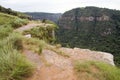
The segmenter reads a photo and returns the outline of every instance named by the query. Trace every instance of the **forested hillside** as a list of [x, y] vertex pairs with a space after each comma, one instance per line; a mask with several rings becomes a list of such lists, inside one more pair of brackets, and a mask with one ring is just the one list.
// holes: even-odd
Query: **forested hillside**
[[37, 12], [27, 12], [25, 13], [29, 15], [33, 17], [31, 18], [35, 20], [40, 20], [47, 19], [52, 21], [57, 22], [59, 18], [60, 18], [62, 14], [60, 13], [49, 13]]
[[79, 8], [73, 9], [64, 13], [60, 19], [58, 25], [59, 23], [60, 28], [57, 32], [57, 38], [58, 40], [63, 46], [72, 47], [88, 48], [94, 50], [102, 51], [112, 53], [115, 57], [115, 61], [117, 65], [120, 65], [120, 11], [116, 10], [106, 9], [107, 8], [90, 7], [87, 7], [83, 8]]

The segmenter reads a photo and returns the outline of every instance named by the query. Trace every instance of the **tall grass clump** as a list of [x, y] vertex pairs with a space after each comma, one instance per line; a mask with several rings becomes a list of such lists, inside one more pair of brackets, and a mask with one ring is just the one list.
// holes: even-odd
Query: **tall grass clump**
[[12, 34], [10, 36], [1, 41], [0, 42], [0, 80], [23, 80], [31, 75], [32, 75], [33, 68], [32, 64], [28, 61], [27, 61], [25, 57], [21, 54], [20, 53], [17, 49], [16, 47], [18, 47], [18, 45], [13, 44], [17, 41], [15, 40], [19, 40], [20, 39], [16, 37], [20, 37], [18, 35]]
[[22, 80], [31, 75], [32, 73], [33, 68], [31, 64], [32, 63], [30, 63], [24, 58], [25, 57], [21, 55], [23, 54], [21, 54], [16, 50], [12, 50], [12, 48], [11, 48], [7, 46], [8, 47], [5, 47], [1, 49], [0, 50], [0, 80]]
[[0, 28], [0, 40], [1, 40], [6, 37], [10, 35], [9, 34], [13, 31], [13, 28], [9, 25], [1, 25]]
[[7, 37], [8, 42], [12, 44], [14, 49], [19, 50], [23, 50], [23, 40], [22, 42], [23, 37], [17, 33], [11, 33], [13, 34], [9, 35], [8, 39]]
[[120, 80], [120, 75], [119, 77], [120, 73], [120, 69], [117, 68], [117, 67], [101, 62], [91, 62], [93, 61], [81, 62], [77, 61], [75, 64], [74, 68], [76, 72], [77, 76], [77, 79], [80, 80]]
[[5, 38], [2, 40], [1, 40], [0, 44], [0, 48], [4, 46], [5, 44], [5, 46], [10, 45], [12, 45], [12, 48], [18, 50], [22, 50], [23, 48], [23, 43], [22, 39], [23, 37], [17, 33], [16, 33], [12, 32], [14, 33], [9, 34], [9, 36]]

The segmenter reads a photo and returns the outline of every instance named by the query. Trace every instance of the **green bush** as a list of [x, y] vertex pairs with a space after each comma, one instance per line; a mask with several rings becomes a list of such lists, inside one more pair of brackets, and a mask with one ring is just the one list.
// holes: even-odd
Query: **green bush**
[[117, 68], [117, 67], [101, 62], [95, 62], [91, 61], [81, 62], [77, 61], [79, 62], [76, 62], [74, 67], [78, 78], [78, 80], [120, 80], [120, 75], [119, 77], [120, 73], [120, 69]]
[[33, 29], [24, 31], [23, 34], [31, 34], [33, 36], [31, 37], [37, 38], [41, 40], [45, 40], [46, 42], [50, 42], [51, 43], [55, 41], [55, 36], [53, 34], [53, 30], [56, 28], [52, 26], [43, 27], [45, 26], [38, 26], [34, 28]]

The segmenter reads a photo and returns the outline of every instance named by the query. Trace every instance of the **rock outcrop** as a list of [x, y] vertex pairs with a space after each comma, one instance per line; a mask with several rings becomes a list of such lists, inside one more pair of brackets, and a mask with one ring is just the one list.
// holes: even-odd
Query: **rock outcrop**
[[96, 51], [92, 51], [88, 49], [72, 48], [74, 49], [68, 48], [61, 48], [62, 52], [63, 51], [69, 55], [70, 55], [71, 58], [75, 60], [81, 60], [86, 61], [84, 60], [96, 61], [100, 61], [110, 64], [114, 66], [115, 65], [114, 62], [114, 58], [112, 54], [104, 52]]

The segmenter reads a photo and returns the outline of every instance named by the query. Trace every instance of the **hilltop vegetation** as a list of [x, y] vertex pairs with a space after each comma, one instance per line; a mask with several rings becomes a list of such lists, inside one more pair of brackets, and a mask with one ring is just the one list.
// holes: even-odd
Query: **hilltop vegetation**
[[2, 26], [6, 26], [4, 25], [9, 26], [11, 26], [13, 28], [17, 28], [23, 26], [21, 25], [25, 25], [29, 22], [28, 21], [27, 19], [22, 19], [17, 16], [7, 15], [9, 14], [0, 13], [0, 25]]
[[16, 11], [13, 11], [13, 10], [9, 8], [5, 8], [1, 6], [0, 7], [0, 12], [7, 14], [8, 14], [20, 17], [20, 18], [24, 18], [29, 19], [31, 17], [27, 15]]
[[57, 32], [57, 37], [59, 42], [64, 46], [74, 47], [87, 48], [92, 50], [96, 50], [101, 51], [112, 53], [115, 57], [115, 63], [118, 65], [120, 65], [120, 35], [120, 11], [103, 8], [93, 7], [86, 7], [84, 8], [79, 8], [73, 9], [64, 13], [58, 23], [60, 27], [60, 28]]

